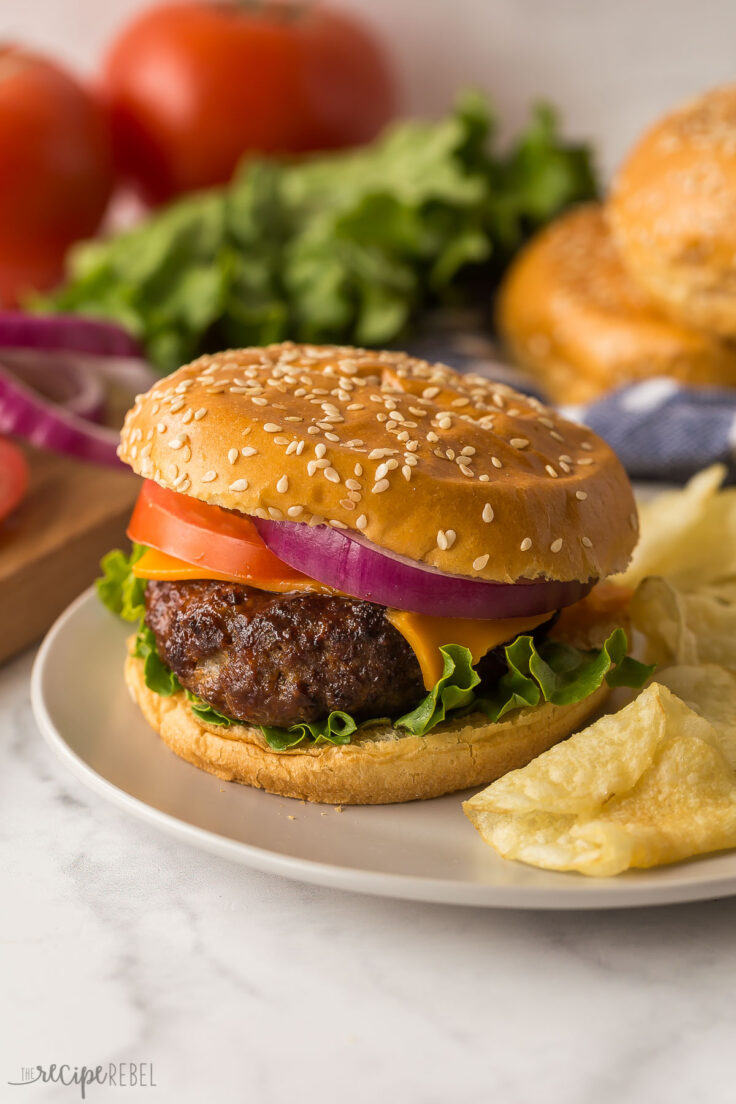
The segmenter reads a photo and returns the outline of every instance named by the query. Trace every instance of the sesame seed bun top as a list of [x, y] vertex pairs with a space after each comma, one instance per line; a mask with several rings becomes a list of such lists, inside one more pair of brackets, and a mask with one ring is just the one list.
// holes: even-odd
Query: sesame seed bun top
[[663, 118], [637, 144], [615, 179], [610, 202], [611, 221], [621, 256], [632, 274], [674, 317], [699, 328], [726, 336], [736, 335], [736, 109], [736, 84], [714, 89]]
[[612, 238], [603, 206], [593, 203], [571, 210], [536, 235], [511, 265], [499, 293], [496, 309], [498, 328], [515, 360], [540, 378], [547, 392], [558, 402], [586, 402], [620, 385], [658, 375], [667, 375], [694, 385], [736, 386], [736, 348], [717, 338], [676, 321], [653, 302], [651, 296], [636, 283], [623, 266]]
[[258, 517], [332, 526], [361, 534], [380, 547], [450, 573], [503, 582], [544, 577], [563, 581], [605, 576], [625, 568], [637, 538], [636, 510], [629, 480], [613, 451], [586, 428], [567, 422], [550, 409], [504, 385], [395, 352], [285, 344], [206, 355], [163, 380], [138, 399], [126, 417], [118, 455], [138, 473], [182, 494]]

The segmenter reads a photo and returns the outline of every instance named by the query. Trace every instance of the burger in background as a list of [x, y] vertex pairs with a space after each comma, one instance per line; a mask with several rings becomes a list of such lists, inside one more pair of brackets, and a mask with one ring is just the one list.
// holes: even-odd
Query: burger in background
[[662, 374], [692, 385], [736, 385], [736, 348], [667, 315], [625, 269], [610, 231], [604, 207], [592, 203], [569, 212], [540, 233], [519, 256], [501, 287], [496, 306], [497, 326], [515, 363], [532, 372], [553, 401], [583, 404], [614, 388]]
[[621, 168], [605, 207], [589, 207], [564, 216], [530, 243], [511, 266], [497, 298], [497, 327], [513, 359], [537, 376], [551, 397], [560, 402], [585, 402], [615, 388], [652, 376], [664, 375], [693, 386], [736, 387], [736, 353], [729, 340], [736, 332], [733, 289], [736, 284], [734, 217], [736, 213], [736, 85], [710, 92], [664, 118], [643, 138]]
[[140, 624], [126, 663], [126, 682], [149, 722], [178, 755], [222, 777], [315, 802], [378, 803], [431, 797], [488, 781], [525, 763], [582, 724], [613, 685], [640, 685], [651, 671], [626, 656], [627, 591], [599, 582], [625, 566], [638, 535], [632, 489], [614, 453], [594, 435], [508, 387], [395, 353], [286, 344], [201, 357], [139, 397], [125, 421], [119, 455], [145, 480], [128, 532], [136, 546], [129, 561], [120, 552], [107, 556], [99, 593], [109, 607]]

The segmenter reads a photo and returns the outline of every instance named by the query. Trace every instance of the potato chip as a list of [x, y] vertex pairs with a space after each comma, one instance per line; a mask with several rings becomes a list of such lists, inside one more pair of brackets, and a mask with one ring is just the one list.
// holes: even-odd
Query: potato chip
[[649, 577], [641, 583], [631, 600], [630, 613], [633, 626], [643, 634], [647, 642], [646, 657], [649, 662], [686, 664], [712, 663], [736, 670], [736, 584], [720, 584], [683, 594], [661, 577]]
[[721, 580], [736, 578], [736, 487], [719, 491], [726, 469], [721, 465], [715, 465], [694, 476], [683, 489], [664, 493], [640, 505], [640, 539], [627, 572], [615, 577], [615, 581], [633, 587], [650, 575], [664, 576], [681, 590], [690, 590]]
[[[649, 867], [736, 845], [736, 777], [720, 748], [719, 734], [711, 723], [661, 684], [653, 683], [619, 713], [607, 716], [548, 751], [522, 769], [507, 774], [464, 804], [466, 814], [485, 840], [504, 857], [553, 870], [568, 870], [596, 876], [613, 875], [632, 867]], [[684, 686], [691, 687], [685, 675], [679, 674]], [[692, 684], [703, 694], [697, 678]]]
[[732, 768], [736, 771], [736, 676], [722, 667], [710, 664], [694, 666], [671, 666], [658, 673], [657, 681], [667, 687], [691, 708], [709, 721], [713, 726], [717, 734], [720, 748]]

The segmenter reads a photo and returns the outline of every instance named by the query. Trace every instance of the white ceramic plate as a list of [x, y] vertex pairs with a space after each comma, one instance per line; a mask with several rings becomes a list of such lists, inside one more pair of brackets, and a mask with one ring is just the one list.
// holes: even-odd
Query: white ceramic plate
[[384, 806], [335, 808], [306, 804], [219, 780], [178, 759], [155, 735], [129, 697], [121, 675], [126, 639], [131, 629], [104, 610], [91, 589], [74, 602], [50, 630], [38, 654], [32, 676], [32, 701], [36, 720], [50, 746], [85, 784], [131, 813], [196, 846], [262, 870], [313, 883], [384, 896], [477, 906], [565, 909], [630, 907], [736, 895], [736, 852], [605, 880], [545, 872], [501, 859], [485, 846], [461, 811], [462, 793], [430, 801]]

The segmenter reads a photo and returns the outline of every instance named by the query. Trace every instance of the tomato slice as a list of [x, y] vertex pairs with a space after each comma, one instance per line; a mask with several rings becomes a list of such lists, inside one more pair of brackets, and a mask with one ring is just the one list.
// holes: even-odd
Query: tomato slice
[[150, 479], [143, 484], [126, 533], [131, 540], [223, 577], [266, 588], [283, 589], [286, 584], [298, 589], [317, 587], [307, 576], [288, 566], [267, 548], [250, 519], [244, 516], [161, 487]]
[[20, 502], [24, 496], [28, 487], [29, 473], [27, 462], [24, 455], [19, 448], [6, 438], [0, 438], [0, 521], [10, 514]]

